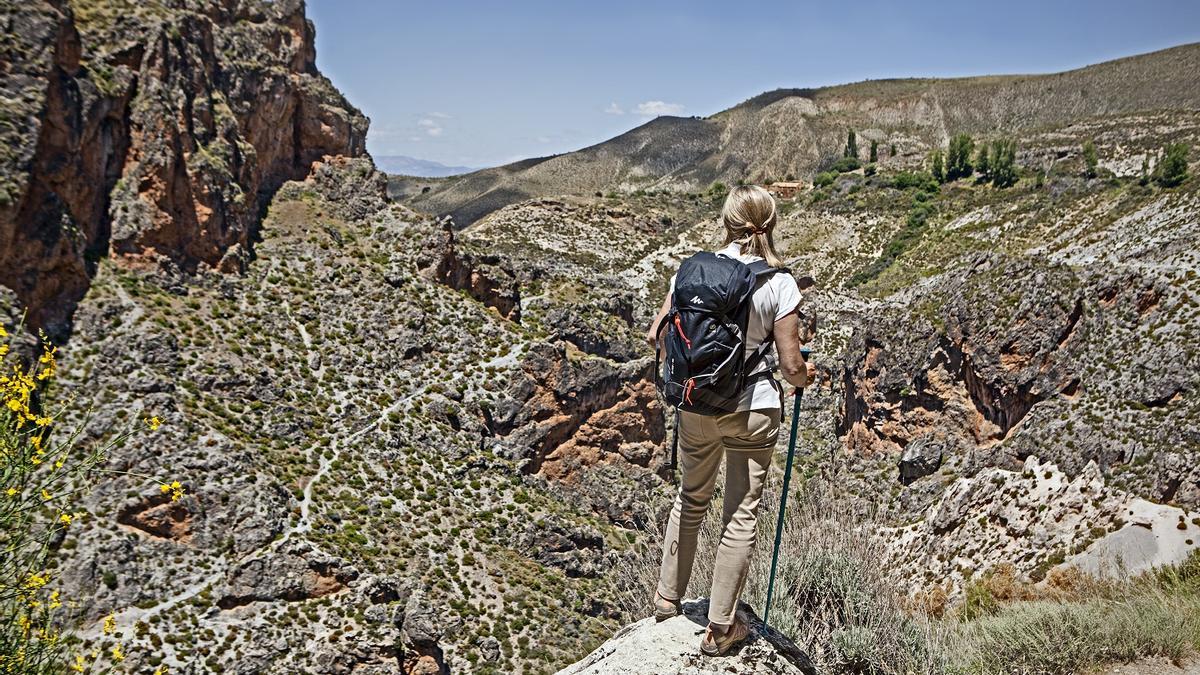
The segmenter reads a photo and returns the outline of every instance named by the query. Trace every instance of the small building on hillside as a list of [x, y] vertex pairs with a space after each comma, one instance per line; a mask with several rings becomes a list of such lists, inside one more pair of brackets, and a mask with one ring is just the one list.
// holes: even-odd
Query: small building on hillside
[[807, 184], [802, 182], [789, 181], [783, 182], [774, 182], [764, 187], [767, 191], [782, 199], [791, 199], [807, 188]]

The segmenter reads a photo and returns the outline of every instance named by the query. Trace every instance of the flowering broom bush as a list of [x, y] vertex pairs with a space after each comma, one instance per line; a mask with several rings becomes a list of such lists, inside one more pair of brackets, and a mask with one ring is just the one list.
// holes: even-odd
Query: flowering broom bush
[[[64, 600], [48, 565], [67, 529], [81, 525], [84, 514], [70, 509], [74, 500], [103, 472], [107, 453], [137, 432], [138, 423], [153, 431], [162, 423], [157, 417], [146, 418], [103, 442], [92, 444], [79, 443], [86, 419], [67, 430], [55, 427], [64, 409], [52, 410], [46, 392], [57, 371], [56, 349], [43, 335], [38, 360], [23, 364], [12, 349], [9, 333], [0, 325], [0, 443], [0, 673], [105, 672], [126, 657], [119, 642], [109, 653], [67, 654], [61, 610]], [[161, 491], [178, 500], [184, 492], [180, 482], [160, 482]], [[105, 620], [104, 634], [113, 634], [116, 624], [111, 617]]]

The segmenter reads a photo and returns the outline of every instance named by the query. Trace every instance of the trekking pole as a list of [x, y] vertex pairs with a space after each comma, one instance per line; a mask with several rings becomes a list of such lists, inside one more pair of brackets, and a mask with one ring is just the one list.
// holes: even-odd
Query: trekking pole
[[[762, 619], [764, 626], [768, 626], [768, 620], [771, 604], [784, 522], [786, 504], [790, 482], [790, 475], [793, 462], [798, 430], [798, 418], [803, 395], [803, 388], [795, 388], [793, 411], [785, 471], [779, 505], [776, 530], [770, 570], [767, 596]], [[802, 348], [802, 352], [807, 362], [810, 351]]]
[[676, 483], [677, 465], [678, 437], [679, 431], [679, 414], [678, 409], [676, 409], [672, 433], [672, 440], [670, 462], [671, 482]]

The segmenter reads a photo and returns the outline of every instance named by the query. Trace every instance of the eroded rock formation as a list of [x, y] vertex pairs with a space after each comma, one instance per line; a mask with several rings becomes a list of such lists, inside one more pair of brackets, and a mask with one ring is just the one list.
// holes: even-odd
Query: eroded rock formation
[[367, 121], [315, 68], [314, 32], [301, 1], [226, 0], [202, 3], [177, 1], [144, 6], [88, 4], [75, 11], [66, 0], [40, 0], [27, 3], [4, 3], [7, 38], [0, 47], [0, 91], [5, 121], [0, 140], [8, 149], [0, 157], [0, 284], [11, 287], [30, 310], [31, 324], [64, 336], [75, 304], [87, 289], [97, 259], [112, 251], [134, 264], [140, 260], [192, 271], [203, 265], [227, 271], [242, 269], [262, 212], [281, 183], [306, 176], [312, 162], [328, 155], [364, 155]]

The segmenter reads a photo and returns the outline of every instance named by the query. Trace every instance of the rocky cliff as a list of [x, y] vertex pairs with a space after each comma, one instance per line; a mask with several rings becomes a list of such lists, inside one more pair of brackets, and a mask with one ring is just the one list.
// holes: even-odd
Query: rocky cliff
[[166, 265], [191, 273], [201, 266], [230, 271], [244, 269], [264, 209], [283, 181], [305, 177], [312, 162], [326, 155], [363, 155], [367, 121], [316, 69], [312, 24], [305, 18], [303, 1], [263, 2], [252, 0], [119, 2], [42, 0], [5, 3], [0, 9], [5, 28], [0, 48], [0, 141], [4, 148], [0, 163], [0, 284], [13, 289], [30, 312], [31, 324], [65, 336], [73, 308], [86, 291], [99, 258], [114, 253], [130, 264]]

